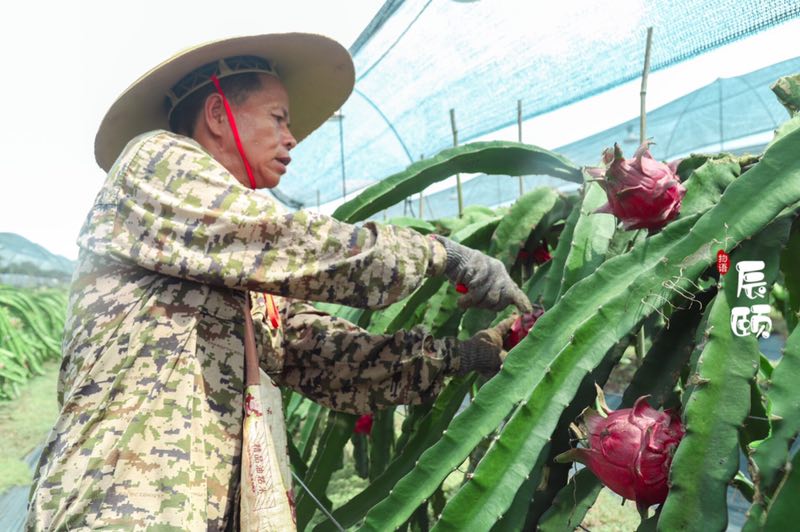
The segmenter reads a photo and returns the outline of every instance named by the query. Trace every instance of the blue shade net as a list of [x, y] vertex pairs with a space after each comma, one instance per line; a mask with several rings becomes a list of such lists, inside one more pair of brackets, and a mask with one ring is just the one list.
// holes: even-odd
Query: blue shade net
[[[516, 0], [465, 2], [450, 0], [388, 0], [352, 47], [357, 79], [354, 92], [338, 114], [293, 150], [293, 161], [278, 190], [279, 197], [292, 207], [315, 207], [361, 189], [406, 168], [410, 163], [454, 145], [450, 109], [454, 109], [459, 145], [517, 122], [517, 100], [521, 101], [525, 120], [599, 93], [639, 77], [647, 26], [655, 27], [650, 71], [655, 71], [799, 16], [800, 2], [785, 0], [689, 0], [625, 1], [603, 0], [546, 3]], [[661, 160], [709, 147], [731, 149], [731, 141], [772, 129], [787, 117], [767, 87], [780, 76], [800, 70], [800, 61], [792, 60], [740, 77], [720, 80], [648, 114], [648, 134], [659, 139], [652, 151]], [[637, 134], [639, 125], [633, 120], [556, 150], [579, 164], [596, 164], [603, 148]], [[518, 184], [505, 176], [479, 176], [464, 184], [464, 204], [498, 205], [518, 196]], [[428, 196], [425, 206], [426, 219], [455, 214], [454, 191], [446, 190]], [[539, 176], [525, 176], [525, 190], [541, 184], [559, 186], [565, 182]], [[414, 213], [402, 204], [390, 209], [389, 216]], [[622, 144], [627, 155], [637, 146]]]
[[[721, 79], [647, 113], [648, 136], [656, 141], [651, 147], [651, 152], [656, 159], [668, 161], [686, 156], [695, 152], [760, 153], [779, 124], [790, 117], [769, 88], [781, 76], [800, 72], [800, 58], [795, 58], [737, 77]], [[632, 157], [639, 144], [639, 118], [635, 117], [623, 123], [591, 136], [553, 150], [582, 166], [597, 166], [603, 150], [618, 142], [626, 157]], [[462, 190], [464, 205], [496, 206], [513, 202], [519, 195], [517, 181], [506, 176], [481, 175], [463, 184]], [[455, 187], [424, 196], [424, 215], [430, 219], [458, 214]], [[577, 188], [576, 184], [547, 176], [524, 176], [524, 190], [529, 191], [538, 186], [549, 186], [569, 192]], [[402, 203], [387, 210], [386, 216], [418, 216], [418, 198], [413, 202]]]

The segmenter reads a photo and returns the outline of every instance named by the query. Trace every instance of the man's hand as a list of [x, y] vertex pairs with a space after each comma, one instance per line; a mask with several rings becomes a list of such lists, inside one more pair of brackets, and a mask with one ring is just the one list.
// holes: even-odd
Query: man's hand
[[480, 331], [468, 340], [459, 342], [457, 347], [460, 357], [460, 364], [456, 375], [464, 375], [474, 370], [486, 377], [490, 377], [497, 373], [507, 353], [503, 348], [503, 342], [517, 316], [511, 316], [493, 327]]
[[432, 236], [444, 245], [447, 253], [447, 261], [445, 269], [445, 274], [453, 283], [466, 285], [467, 293], [459, 299], [458, 303], [461, 308], [473, 306], [499, 311], [511, 304], [515, 305], [522, 313], [531, 312], [532, 306], [528, 299], [522, 291], [509, 276], [504, 266], [499, 260], [487, 256], [480, 252], [459, 244], [439, 235]]

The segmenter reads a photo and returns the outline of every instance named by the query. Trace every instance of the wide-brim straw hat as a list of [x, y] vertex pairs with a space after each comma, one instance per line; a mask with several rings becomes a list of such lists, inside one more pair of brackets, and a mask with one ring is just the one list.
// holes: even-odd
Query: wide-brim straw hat
[[269, 62], [286, 88], [289, 97], [292, 135], [299, 142], [326, 121], [348, 99], [354, 84], [354, 66], [349, 52], [339, 43], [327, 37], [304, 33], [285, 33], [239, 37], [209, 42], [180, 52], [143, 75], [120, 95], [104, 116], [95, 138], [95, 157], [98, 164], [104, 171], [108, 171], [127, 143], [137, 135], [154, 129], [169, 129], [167, 97], [174, 85], [198, 68], [221, 59], [238, 56], [256, 56]]

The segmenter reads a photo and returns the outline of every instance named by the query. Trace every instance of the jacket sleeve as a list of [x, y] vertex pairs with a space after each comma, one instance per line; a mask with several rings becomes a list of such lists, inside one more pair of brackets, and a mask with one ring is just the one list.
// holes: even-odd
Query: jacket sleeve
[[315, 401], [335, 410], [356, 414], [362, 414], [399, 404], [418, 404], [434, 399], [441, 391], [445, 378], [458, 370], [459, 359], [455, 349], [456, 339], [450, 337], [435, 339], [421, 326], [391, 334], [379, 335], [373, 334], [343, 319], [326, 314], [303, 302], [293, 302], [288, 306], [283, 327], [283, 365], [280, 373], [271, 375], [277, 384], [290, 387]]
[[193, 140], [160, 130], [135, 138], [116, 162], [87, 219], [78, 242], [81, 247], [97, 254], [131, 262], [150, 270], [203, 283], [271, 293], [299, 299], [335, 302], [356, 307], [382, 308], [412, 292], [425, 277], [442, 274], [447, 255], [442, 245], [409, 229], [368, 223], [358, 226], [340, 222], [328, 216], [304, 211], [284, 213], [267, 195], [247, 189]]

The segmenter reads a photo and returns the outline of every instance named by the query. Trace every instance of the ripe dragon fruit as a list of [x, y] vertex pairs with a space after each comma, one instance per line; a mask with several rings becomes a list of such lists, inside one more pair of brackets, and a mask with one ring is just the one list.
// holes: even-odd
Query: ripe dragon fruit
[[542, 244], [534, 250], [533, 254], [533, 258], [536, 264], [540, 265], [545, 263], [552, 259], [552, 257], [548, 250], [546, 241], [543, 240]]
[[684, 428], [677, 414], [669, 410], [659, 411], [651, 407], [644, 396], [636, 400], [634, 407], [612, 411], [606, 406], [602, 393], [598, 388], [598, 402], [606, 417], [589, 408], [582, 413], [583, 423], [581, 428], [573, 426], [573, 431], [589, 446], [585, 448], [574, 448], [555, 457], [558, 462], [578, 461], [586, 465], [608, 488], [625, 498], [636, 501], [637, 507], [644, 517], [650, 505], [664, 503], [668, 492], [668, 477], [673, 455], [684, 434]]
[[542, 243], [531, 253], [525, 249], [521, 249], [518, 253], [517, 257], [523, 264], [528, 265], [536, 264], [541, 265], [552, 259], [552, 257], [549, 252], [546, 241], [542, 239]]
[[354, 432], [358, 434], [363, 434], [370, 435], [373, 422], [373, 418], [372, 414], [364, 414], [356, 420], [354, 428]]
[[586, 172], [597, 180], [606, 192], [608, 202], [594, 212], [599, 213], [611, 213], [623, 222], [624, 229], [647, 229], [651, 232], [657, 231], [678, 216], [686, 190], [676, 172], [678, 161], [667, 164], [655, 160], [649, 152], [649, 142], [644, 142], [635, 153], [633, 159], [625, 159], [618, 144], [603, 151], [603, 162], [606, 168], [600, 167], [585, 168]]
[[544, 311], [541, 307], [535, 307], [532, 312], [520, 315], [513, 323], [509, 332], [504, 340], [504, 349], [509, 350], [518, 344], [528, 333], [538, 319], [543, 315]]

